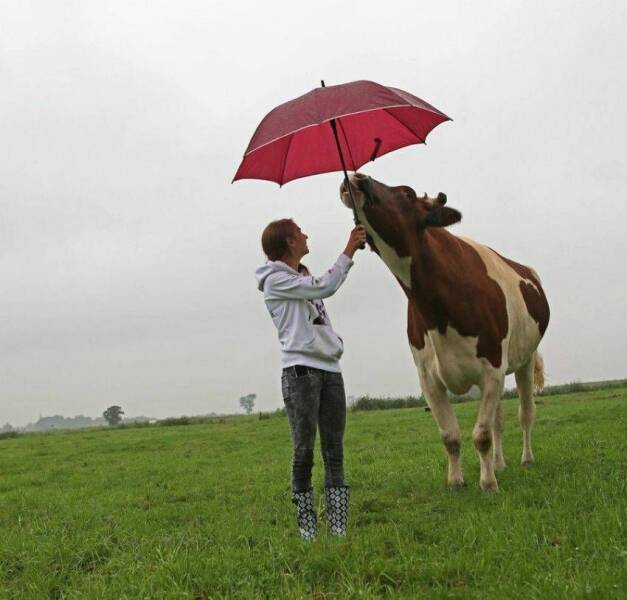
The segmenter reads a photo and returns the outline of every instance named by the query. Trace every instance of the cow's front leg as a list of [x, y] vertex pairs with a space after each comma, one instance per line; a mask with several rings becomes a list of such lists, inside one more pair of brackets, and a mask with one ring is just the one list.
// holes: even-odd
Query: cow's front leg
[[461, 434], [456, 416], [449, 401], [445, 386], [437, 379], [425, 374], [421, 374], [419, 369], [421, 386], [426, 400], [438, 426], [448, 457], [448, 486], [454, 489], [464, 486], [464, 480], [461, 465]]
[[498, 485], [494, 471], [494, 465], [491, 452], [493, 431], [495, 424], [496, 411], [500, 398], [504, 382], [503, 375], [493, 373], [485, 376], [482, 386], [482, 394], [477, 421], [473, 431], [473, 440], [480, 457], [480, 486], [483, 491], [498, 491]]

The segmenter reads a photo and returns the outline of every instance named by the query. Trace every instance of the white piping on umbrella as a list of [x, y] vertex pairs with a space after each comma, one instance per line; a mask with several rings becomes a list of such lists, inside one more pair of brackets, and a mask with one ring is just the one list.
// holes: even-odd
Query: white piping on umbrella
[[344, 114], [326, 119], [320, 122], [305, 126], [273, 139], [257, 147], [243, 155], [244, 158], [273, 143], [288, 136], [292, 135], [308, 128], [315, 127], [329, 122], [334, 119], [338, 119], [358, 114], [380, 110], [386, 110], [393, 108], [400, 108], [404, 107], [415, 108], [441, 115], [447, 118], [444, 120], [453, 120], [436, 109], [432, 110], [407, 103], [405, 104], [401, 104], [378, 107]]

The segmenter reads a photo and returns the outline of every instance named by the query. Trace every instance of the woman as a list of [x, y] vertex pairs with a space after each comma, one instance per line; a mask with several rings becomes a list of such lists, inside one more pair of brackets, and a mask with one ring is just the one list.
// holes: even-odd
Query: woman
[[316, 539], [317, 524], [311, 478], [316, 430], [320, 429], [321, 447], [325, 470], [325, 488], [326, 512], [332, 534], [341, 537], [346, 535], [349, 489], [344, 480], [343, 461], [343, 438], [346, 415], [346, 400], [339, 360], [343, 352], [343, 340], [334, 332], [322, 299], [334, 294], [344, 281], [353, 263], [352, 258], [357, 249], [363, 246], [367, 236], [362, 226], [355, 227], [351, 233], [346, 247], [333, 266], [320, 278], [313, 277], [300, 261], [309, 251], [307, 244], [308, 236], [289, 218], [270, 223], [264, 230], [262, 236], [262, 248], [268, 260], [256, 270], [259, 291], [263, 292], [266, 305], [277, 330], [282, 354], [282, 391], [292, 434], [293, 446], [292, 479], [293, 502], [296, 506], [297, 522], [301, 538], [305, 540]]

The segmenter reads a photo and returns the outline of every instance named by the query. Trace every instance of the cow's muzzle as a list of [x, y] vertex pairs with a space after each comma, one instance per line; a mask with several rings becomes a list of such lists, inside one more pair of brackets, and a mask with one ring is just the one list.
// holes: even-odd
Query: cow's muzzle
[[[372, 180], [369, 176], [359, 173], [354, 173], [350, 175], [348, 185], [351, 187], [355, 201], [363, 196], [363, 201], [362, 208], [365, 208], [374, 202], [374, 198], [372, 188]], [[342, 192], [348, 193], [347, 185], [345, 180], [342, 185]]]

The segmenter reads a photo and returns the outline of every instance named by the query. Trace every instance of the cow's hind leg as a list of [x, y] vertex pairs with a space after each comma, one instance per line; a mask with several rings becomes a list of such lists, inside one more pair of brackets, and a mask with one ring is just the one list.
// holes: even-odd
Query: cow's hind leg
[[533, 397], [533, 382], [535, 354], [528, 363], [515, 372], [515, 376], [520, 400], [518, 413], [519, 417], [519, 421], [523, 431], [523, 449], [521, 461], [522, 465], [528, 465], [533, 463], [534, 459], [531, 444], [531, 432], [535, 415], [535, 407]]
[[504, 375], [497, 373], [486, 374], [482, 386], [482, 394], [478, 417], [473, 432], [473, 440], [480, 457], [480, 486], [483, 491], [498, 491], [498, 484], [495, 476], [491, 450], [492, 448], [493, 431], [495, 424], [496, 410], [501, 397], [504, 381]]
[[421, 385], [424, 395], [438, 426], [448, 457], [448, 486], [454, 489], [462, 487], [464, 482], [461, 466], [461, 435], [457, 419], [449, 400], [445, 387], [440, 380], [419, 372]]
[[497, 403], [493, 433], [493, 454], [494, 468], [498, 470], [502, 470], [506, 468], [506, 463], [504, 457], [502, 445], [503, 419], [500, 398]]

